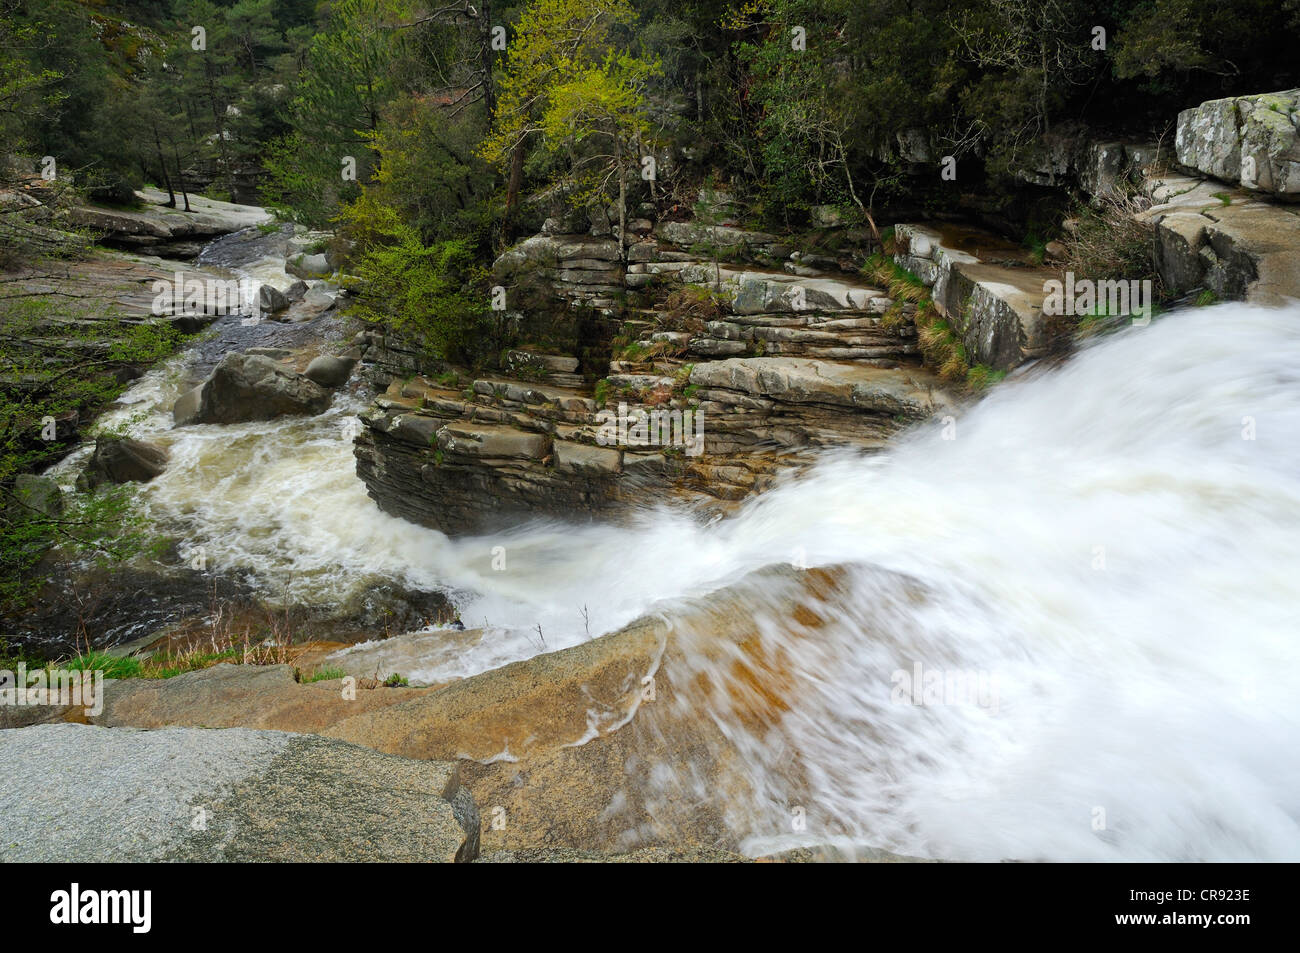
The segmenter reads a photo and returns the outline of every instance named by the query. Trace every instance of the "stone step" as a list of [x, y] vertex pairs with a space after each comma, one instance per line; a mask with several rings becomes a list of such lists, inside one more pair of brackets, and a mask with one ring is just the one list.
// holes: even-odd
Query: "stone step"
[[[964, 228], [954, 239], [932, 226], [899, 223], [895, 228], [895, 239], [900, 248], [894, 261], [918, 276], [930, 289], [934, 305], [961, 339], [971, 363], [983, 363], [1000, 370], [1009, 370], [1027, 360], [1045, 355], [1049, 343], [1042, 308], [1048, 293], [1048, 282], [1062, 277], [1057, 269], [1029, 264], [993, 263], [957, 246], [970, 246], [976, 231]], [[1002, 261], [1013, 252], [1026, 253], [989, 234], [977, 249], [982, 254]]]
[[689, 382], [700, 387], [729, 390], [753, 397], [768, 398], [789, 404], [821, 404], [917, 419], [926, 417], [954, 405], [954, 399], [936, 375], [918, 368], [894, 369], [865, 366], [859, 363], [835, 362], [801, 358], [763, 357], [733, 359], [694, 365]]
[[767, 271], [709, 264], [697, 264], [680, 270], [681, 280], [733, 295], [731, 310], [738, 315], [809, 312], [866, 311], [881, 313], [893, 303], [885, 292], [860, 280], [822, 275], [815, 277], [803, 277], [775, 271]]

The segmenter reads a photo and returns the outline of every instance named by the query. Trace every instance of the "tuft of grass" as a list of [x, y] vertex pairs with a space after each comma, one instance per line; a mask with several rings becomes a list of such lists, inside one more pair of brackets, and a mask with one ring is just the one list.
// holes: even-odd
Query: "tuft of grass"
[[61, 663], [57, 667], [74, 671], [102, 671], [106, 679], [113, 679], [139, 677], [143, 674], [144, 666], [140, 659], [132, 657], [123, 657], [113, 656], [101, 651], [91, 651]]
[[969, 368], [966, 375], [966, 382], [971, 391], [980, 392], [988, 389], [1006, 377], [1006, 371], [996, 370], [984, 364], [977, 364]]
[[384, 687], [409, 687], [409, 682], [407, 678], [397, 673], [392, 673], [383, 682]]
[[929, 299], [929, 289], [917, 275], [883, 255], [878, 254], [868, 257], [862, 268], [863, 275], [886, 291], [895, 302], [905, 301], [918, 304]]
[[949, 323], [941, 316], [929, 295], [929, 290], [917, 275], [882, 255], [874, 255], [869, 258], [862, 268], [864, 276], [885, 289], [894, 302], [882, 317], [881, 323], [886, 329], [896, 330], [906, 325], [907, 319], [902, 308], [905, 302], [913, 303], [916, 309], [913, 317], [924, 364], [934, 369], [945, 380], [969, 384], [970, 365], [964, 345]]
[[1219, 303], [1220, 299], [1218, 295], [1211, 289], [1205, 289], [1199, 293], [1195, 301], [1196, 306], [1203, 307]]
[[1040, 265], [1044, 262], [1046, 255], [1046, 246], [1047, 242], [1042, 237], [1032, 231], [1025, 238], [1023, 242], [1024, 247], [1028, 249], [1030, 257], [1034, 264]]
[[918, 306], [915, 318], [919, 343], [925, 364], [935, 369], [943, 379], [956, 382], [966, 380], [969, 365], [964, 346], [950, 325], [938, 312], [931, 301], [927, 300]]
[[593, 397], [598, 406], [604, 407], [609, 398], [612, 386], [609, 380], [606, 378], [597, 382], [595, 386]]
[[346, 671], [336, 667], [325, 666], [314, 670], [310, 675], [306, 676], [301, 680], [305, 683], [311, 683], [339, 679], [346, 677]]
[[237, 661], [241, 656], [240, 650], [232, 646], [222, 651], [204, 652], [189, 652], [174, 656], [165, 656], [160, 658], [143, 660], [139, 677], [166, 679], [174, 676], [201, 669], [226, 661]]
[[880, 321], [881, 327], [888, 331], [894, 332], [902, 329], [910, 323], [909, 319], [904, 310], [904, 303], [896, 300], [882, 315]]
[[728, 303], [728, 296], [701, 285], [685, 284], [665, 299], [661, 313], [661, 324], [668, 328], [695, 331], [703, 330], [706, 322], [719, 319], [725, 314]]

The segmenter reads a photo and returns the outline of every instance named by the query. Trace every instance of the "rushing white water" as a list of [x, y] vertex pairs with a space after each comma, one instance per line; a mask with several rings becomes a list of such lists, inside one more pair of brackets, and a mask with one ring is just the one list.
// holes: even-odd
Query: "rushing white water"
[[[453, 540], [379, 513], [356, 477], [343, 423], [360, 405], [345, 396], [323, 417], [170, 430], [168, 371], [153, 372], [127, 396], [150, 413], [132, 429], [171, 448], [172, 465], [141, 492], [153, 517], [206, 547], [209, 565], [251, 571], [271, 590], [291, 574], [298, 599], [329, 599], [381, 579], [461, 589], [465, 623], [501, 627], [464, 655], [415, 676], [429, 678], [471, 674], [542, 650], [534, 625], [554, 651], [686, 596], [707, 594], [773, 562], [849, 566], [850, 592], [812, 643], [755, 591], [752, 608], [765, 641], [789, 646], [796, 701], [779, 732], [798, 751], [824, 830], [904, 852], [952, 858], [1300, 859], [1300, 323], [1300, 308], [1270, 310], [1227, 304], [1174, 315], [1101, 341], [1059, 368], [1006, 382], [955, 422], [955, 432], [922, 427], [876, 457], [830, 456], [813, 471], [751, 502], [734, 518], [707, 526], [664, 509], [647, 508], [630, 527], [537, 524], [493, 537]], [[891, 700], [895, 673], [919, 663], [935, 671], [983, 673], [997, 694], [968, 703], [912, 705]], [[891, 596], [877, 570], [906, 574], [930, 593], [920, 606]], [[755, 773], [779, 756], [771, 738], [749, 738]], [[769, 807], [786, 811], [785, 792], [772, 780]], [[753, 850], [768, 846], [761, 825], [748, 824]], [[504, 546], [505, 570], [492, 568], [496, 546]]]

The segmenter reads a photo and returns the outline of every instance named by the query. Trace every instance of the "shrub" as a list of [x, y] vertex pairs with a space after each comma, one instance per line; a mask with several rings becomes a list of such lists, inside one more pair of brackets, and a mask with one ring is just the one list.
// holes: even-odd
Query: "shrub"
[[452, 240], [424, 245], [414, 228], [402, 222], [396, 210], [365, 197], [348, 207], [342, 217], [359, 253], [355, 269], [361, 283], [356, 312], [365, 321], [386, 325], [438, 358], [472, 364], [503, 350], [507, 329], [503, 319], [493, 320], [488, 309], [487, 273], [476, 262], [473, 248], [468, 241]]

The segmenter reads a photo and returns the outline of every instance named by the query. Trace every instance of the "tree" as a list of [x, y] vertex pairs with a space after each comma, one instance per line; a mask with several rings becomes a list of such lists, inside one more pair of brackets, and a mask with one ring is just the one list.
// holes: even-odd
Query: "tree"
[[[288, 113], [289, 132], [271, 144], [268, 151], [269, 199], [283, 209], [317, 226], [326, 225], [340, 203], [359, 196], [359, 183], [369, 180], [380, 159], [373, 146], [383, 108], [398, 92], [396, 63], [406, 50], [407, 32], [391, 28], [409, 16], [407, 5], [390, 0], [345, 0], [334, 7], [326, 30], [313, 35]], [[343, 178], [343, 164], [349, 158], [355, 165], [353, 178]]]
[[568, 174], [573, 200], [583, 204], [605, 195], [612, 179], [618, 192], [620, 256], [624, 253], [627, 221], [627, 190], [629, 178], [640, 168], [651, 128], [645, 116], [645, 88], [649, 79], [660, 71], [656, 62], [611, 52], [600, 65], [591, 67], [552, 88], [539, 122], [547, 150], [554, 154], [565, 152], [570, 160]]
[[[552, 98], [556, 91], [568, 90], [571, 101], [576, 92], [573, 83], [594, 75], [591, 71], [604, 69], [618, 30], [629, 28], [636, 16], [628, 0], [534, 0], [522, 14], [508, 49], [505, 76], [501, 83], [491, 131], [479, 150], [480, 156], [507, 174], [505, 229], [509, 226], [522, 186], [525, 150], [544, 131], [543, 120], [553, 107]], [[607, 93], [613, 90], [608, 81], [600, 81]]]
[[493, 342], [488, 319], [487, 273], [477, 265], [472, 243], [455, 239], [425, 244], [413, 227], [405, 223], [397, 211], [365, 196], [345, 209], [343, 216], [357, 242], [356, 269], [361, 282], [355, 314], [364, 320], [387, 326], [440, 359], [474, 363]]
[[1089, 47], [1088, 7], [1079, 0], [982, 0], [976, 8], [953, 18], [952, 24], [963, 45], [966, 57], [986, 74], [978, 86], [967, 93], [968, 111], [980, 118], [986, 131], [997, 130], [1002, 151], [1013, 157], [1025, 141], [1051, 130], [1053, 113], [1067, 99], [1069, 88], [1097, 74], [1100, 60]]

